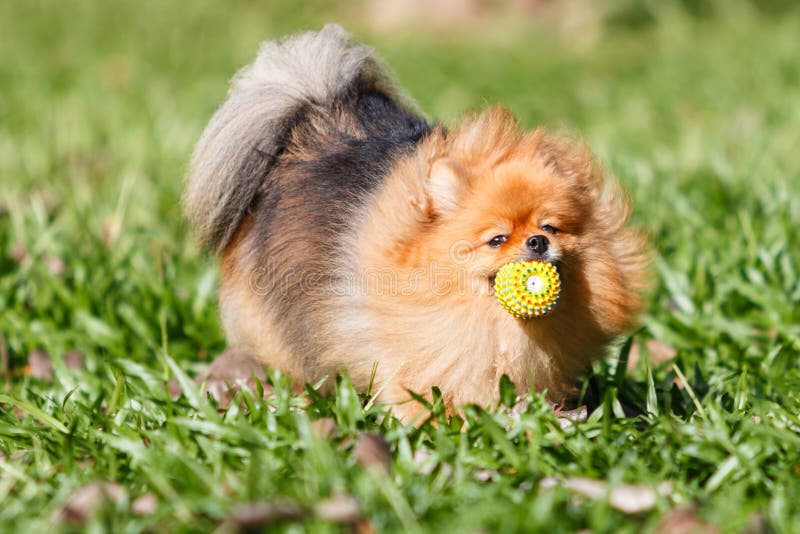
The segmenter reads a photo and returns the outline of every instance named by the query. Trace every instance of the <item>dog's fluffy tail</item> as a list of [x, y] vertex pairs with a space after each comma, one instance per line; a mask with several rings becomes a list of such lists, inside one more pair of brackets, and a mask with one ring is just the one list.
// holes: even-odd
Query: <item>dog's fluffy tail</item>
[[225, 248], [239, 226], [271, 167], [283, 147], [297, 113], [307, 104], [326, 105], [344, 92], [357, 81], [378, 85], [391, 94], [397, 95], [383, 67], [369, 48], [353, 41], [343, 29], [336, 25], [327, 25], [321, 31], [303, 33], [281, 40], [263, 43], [254, 62], [235, 74], [227, 99], [213, 116], [196, 146], [191, 159], [183, 202], [186, 215], [199, 240], [220, 252]]

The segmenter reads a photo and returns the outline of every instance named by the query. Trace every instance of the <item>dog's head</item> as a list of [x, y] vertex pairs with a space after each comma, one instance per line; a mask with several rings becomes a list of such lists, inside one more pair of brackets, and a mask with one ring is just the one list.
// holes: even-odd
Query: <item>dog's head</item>
[[618, 333], [631, 325], [641, 306], [641, 291], [644, 287], [645, 267], [643, 239], [626, 227], [630, 209], [627, 200], [616, 184], [604, 178], [588, 149], [576, 144], [551, 138], [539, 130], [524, 135], [508, 113], [493, 108], [447, 135], [446, 149], [439, 152], [431, 162], [425, 182], [428, 222], [414, 244], [427, 250], [431, 262], [451, 271], [462, 271], [474, 298], [490, 297], [493, 277], [500, 267], [510, 262], [536, 260], [554, 263], [562, 275], [565, 297], [558, 307], [581, 306], [609, 333]]

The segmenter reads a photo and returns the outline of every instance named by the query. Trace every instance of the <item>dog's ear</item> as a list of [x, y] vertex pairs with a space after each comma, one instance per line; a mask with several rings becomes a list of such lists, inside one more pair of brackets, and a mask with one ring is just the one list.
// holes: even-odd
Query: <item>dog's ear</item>
[[570, 181], [584, 193], [595, 195], [600, 193], [603, 181], [602, 176], [602, 170], [595, 160], [587, 145], [583, 143], [546, 137], [540, 143], [539, 152], [545, 159], [545, 165], [554, 170], [557, 174]]
[[463, 165], [455, 159], [447, 157], [443, 157], [436, 160], [431, 164], [429, 173], [426, 182], [426, 191], [429, 213], [440, 216], [451, 212], [457, 207], [459, 199], [463, 190], [466, 186], [467, 172]]

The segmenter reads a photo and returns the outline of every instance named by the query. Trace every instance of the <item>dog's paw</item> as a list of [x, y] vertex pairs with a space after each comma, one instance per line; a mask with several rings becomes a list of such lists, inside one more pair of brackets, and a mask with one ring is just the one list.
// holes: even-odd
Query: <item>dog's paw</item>
[[256, 391], [256, 379], [260, 382], [266, 392], [271, 389], [266, 383], [266, 378], [264, 366], [254, 355], [245, 349], [237, 348], [229, 348], [217, 357], [206, 370], [197, 376], [195, 380], [197, 384], [203, 384], [203, 393], [210, 393], [219, 404], [220, 409], [227, 409], [235, 395], [244, 387]]

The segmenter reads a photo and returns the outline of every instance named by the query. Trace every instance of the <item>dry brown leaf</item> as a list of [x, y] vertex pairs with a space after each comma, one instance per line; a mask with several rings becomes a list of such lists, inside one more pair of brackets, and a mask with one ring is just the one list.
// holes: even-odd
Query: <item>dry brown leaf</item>
[[113, 482], [103, 481], [98, 481], [87, 484], [75, 492], [57, 514], [55, 521], [59, 523], [65, 522], [84, 523], [91, 517], [92, 513], [109, 503], [120, 503], [127, 498], [127, 491], [121, 486]]
[[612, 489], [609, 497], [609, 501], [612, 507], [625, 513], [630, 514], [634, 514], [652, 510], [656, 505], [658, 500], [658, 496], [652, 488], [642, 485], [619, 485]]
[[21, 264], [27, 257], [27, 250], [24, 244], [19, 243], [14, 245], [11, 249], [11, 254], [10, 252], [11, 257], [16, 263]]
[[[645, 342], [647, 350], [649, 354], [649, 361], [652, 367], [673, 359], [677, 353], [676, 349], [669, 345], [661, 341], [654, 339], [647, 339]], [[632, 346], [629, 355], [627, 365], [627, 370], [634, 370], [641, 357], [642, 348], [641, 347], [642, 340], [637, 340]]]
[[63, 260], [57, 256], [50, 254], [46, 254], [43, 259], [44, 264], [53, 276], [60, 277], [64, 274], [66, 270], [66, 266]]
[[136, 498], [131, 504], [131, 510], [133, 514], [144, 516], [149, 516], [154, 514], [158, 507], [159, 502], [157, 496], [152, 493], [145, 493]]
[[358, 438], [353, 450], [353, 456], [359, 464], [366, 468], [388, 473], [391, 466], [391, 453], [389, 444], [380, 434], [374, 433], [362, 433]]
[[288, 521], [301, 519], [307, 515], [306, 510], [297, 503], [289, 501], [264, 501], [260, 502], [250, 503], [235, 508], [228, 519], [221, 526], [220, 531], [225, 532], [238, 532], [258, 529], [279, 521]]
[[333, 419], [325, 417], [314, 421], [311, 424], [311, 429], [315, 436], [321, 439], [329, 439], [336, 433], [337, 429], [336, 423]]
[[318, 519], [340, 523], [356, 523], [361, 517], [360, 507], [358, 502], [352, 495], [344, 493], [338, 493], [318, 503], [314, 508], [315, 515]]
[[633, 485], [629, 484], [621, 484], [611, 487], [604, 481], [600, 480], [576, 477], [559, 480], [553, 477], [546, 477], [539, 483], [542, 489], [560, 486], [586, 498], [593, 500], [607, 498], [611, 507], [628, 514], [641, 513], [652, 509], [657, 505], [659, 495], [665, 496], [671, 493], [672, 486], [668, 483], [663, 483], [656, 489], [644, 484]]
[[527, 411], [530, 404], [529, 400], [527, 396], [517, 395], [514, 405], [508, 410], [508, 415], [514, 417], [518, 416]]
[[10, 374], [10, 363], [9, 361], [7, 347], [4, 335], [0, 332], [0, 376], [5, 377]]
[[691, 507], [681, 507], [672, 510], [665, 515], [655, 530], [655, 534], [719, 534], [719, 529], [715, 526], [710, 524], [699, 517], [695, 508]]
[[64, 363], [68, 368], [76, 371], [80, 371], [85, 369], [84, 357], [83, 353], [77, 350], [70, 350], [62, 355], [62, 359]]
[[169, 394], [172, 400], [177, 400], [180, 396], [182, 392], [181, 386], [177, 380], [174, 379], [169, 382], [168, 387]]
[[353, 532], [356, 534], [375, 534], [376, 530], [372, 523], [368, 520], [364, 519], [356, 522], [356, 523], [353, 527]]
[[419, 448], [413, 452], [412, 461], [420, 474], [429, 475], [438, 467], [442, 476], [449, 477], [452, 473], [453, 469], [451, 464], [438, 462], [436, 458], [426, 449], [422, 448]]
[[436, 465], [435, 461], [430, 460], [432, 456], [428, 450], [423, 448], [417, 448], [412, 455], [412, 462], [417, 468], [418, 472], [424, 475], [428, 475], [434, 471]]
[[575, 422], [585, 422], [588, 418], [588, 410], [586, 405], [583, 405], [573, 410], [557, 410], [555, 413], [562, 430], [570, 426]]
[[43, 351], [39, 350], [33, 350], [28, 357], [28, 374], [35, 378], [47, 381], [51, 381], [53, 378], [53, 366], [51, 356]]
[[104, 218], [101, 229], [101, 239], [104, 245], [109, 246], [117, 239], [120, 234], [122, 227], [122, 217], [116, 213]]
[[494, 471], [487, 469], [482, 469], [475, 471], [474, 475], [473, 475], [476, 480], [482, 482], [487, 482], [493, 479], [494, 475]]
[[749, 517], [741, 534], [768, 534], [771, 530], [768, 522], [762, 512], [755, 512]]

